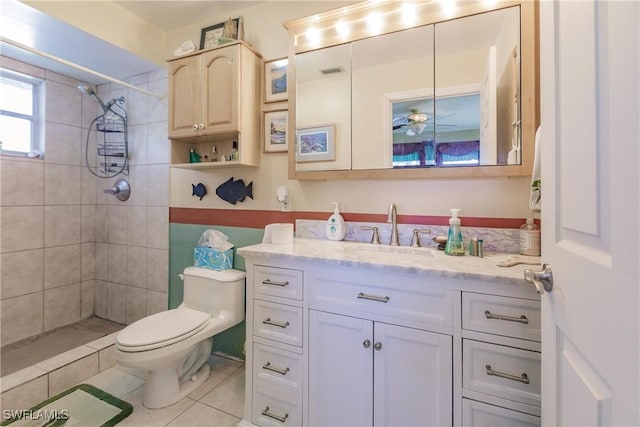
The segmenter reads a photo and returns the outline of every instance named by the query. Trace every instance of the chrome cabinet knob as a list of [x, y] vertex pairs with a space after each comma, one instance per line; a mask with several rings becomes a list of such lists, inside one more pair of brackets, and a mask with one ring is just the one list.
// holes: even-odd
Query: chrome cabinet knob
[[366, 339], [363, 343], [363, 347], [367, 349], [370, 347], [371, 343], [372, 342], [368, 339]]
[[374, 349], [378, 351], [380, 351], [382, 347], [382, 346], [381, 342], [376, 342], [374, 345]]

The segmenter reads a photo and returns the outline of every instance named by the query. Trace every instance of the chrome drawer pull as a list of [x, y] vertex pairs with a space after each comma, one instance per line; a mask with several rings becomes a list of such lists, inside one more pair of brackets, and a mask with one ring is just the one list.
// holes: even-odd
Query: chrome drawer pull
[[270, 285], [275, 286], [285, 287], [289, 285], [289, 282], [287, 281], [281, 282], [273, 281], [269, 279], [266, 279], [262, 281], [262, 284], [266, 285]]
[[491, 313], [488, 309], [483, 313], [485, 313], [485, 317], [488, 319], [496, 319], [500, 320], [516, 322], [526, 324], [530, 323], [529, 322], [529, 321], [525, 315], [523, 315], [518, 318], [519, 317], [500, 315], [495, 314]]
[[494, 376], [519, 382], [526, 384], [529, 384], [530, 382], [526, 373], [522, 373], [522, 376], [513, 375], [492, 370], [490, 365], [485, 365], [486, 374], [490, 376]]
[[260, 413], [263, 415], [269, 417], [278, 421], [284, 424], [290, 414], [286, 413], [283, 417], [276, 415], [269, 412], [270, 408], [268, 406]]
[[275, 326], [282, 328], [285, 328], [291, 324], [288, 321], [283, 323], [282, 323], [271, 321], [271, 319], [269, 318], [267, 318], [261, 322], [264, 324]]
[[365, 294], [361, 292], [357, 296], [358, 299], [364, 299], [371, 300], [379, 302], [387, 303], [390, 299], [389, 296], [380, 297], [380, 296], [371, 295]]
[[274, 367], [269, 363], [271, 362], [267, 362], [262, 368], [266, 370], [269, 370], [280, 374], [284, 376], [285, 375], [291, 370], [287, 367], [283, 368], [285, 369]]

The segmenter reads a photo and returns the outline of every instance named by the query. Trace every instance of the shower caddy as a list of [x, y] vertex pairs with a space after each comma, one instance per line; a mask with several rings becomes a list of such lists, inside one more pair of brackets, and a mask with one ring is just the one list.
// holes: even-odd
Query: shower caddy
[[[125, 99], [122, 95], [121, 97], [110, 100], [103, 108], [103, 113], [94, 118], [89, 127], [86, 140], [85, 159], [87, 169], [94, 175], [101, 178], [109, 178], [114, 177], [121, 173], [128, 177], [129, 172], [128, 153], [127, 113], [124, 107]], [[96, 162], [90, 162], [91, 151], [90, 147], [92, 141], [95, 141]]]

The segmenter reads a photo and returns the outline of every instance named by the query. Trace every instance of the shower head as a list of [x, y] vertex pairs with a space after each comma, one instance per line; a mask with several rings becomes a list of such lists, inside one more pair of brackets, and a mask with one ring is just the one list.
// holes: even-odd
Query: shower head
[[81, 92], [94, 97], [105, 113], [110, 110], [110, 106], [105, 105], [105, 103], [98, 97], [96, 93], [92, 87], [88, 85], [81, 84], [77, 86], [77, 87]]

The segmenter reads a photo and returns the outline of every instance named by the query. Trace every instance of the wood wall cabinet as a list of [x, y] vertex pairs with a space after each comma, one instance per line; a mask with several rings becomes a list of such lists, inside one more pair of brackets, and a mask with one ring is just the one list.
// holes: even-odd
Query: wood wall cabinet
[[[232, 44], [169, 61], [169, 116], [168, 121], [169, 137], [172, 141], [172, 166], [195, 168], [240, 165], [258, 166], [260, 150], [260, 86], [261, 56], [242, 42], [237, 42]], [[202, 156], [211, 154], [211, 145], [216, 145], [219, 158], [230, 154], [233, 147], [233, 141], [237, 143], [238, 158], [230, 163], [222, 162], [201, 163], [189, 164], [189, 150], [193, 147]]]

